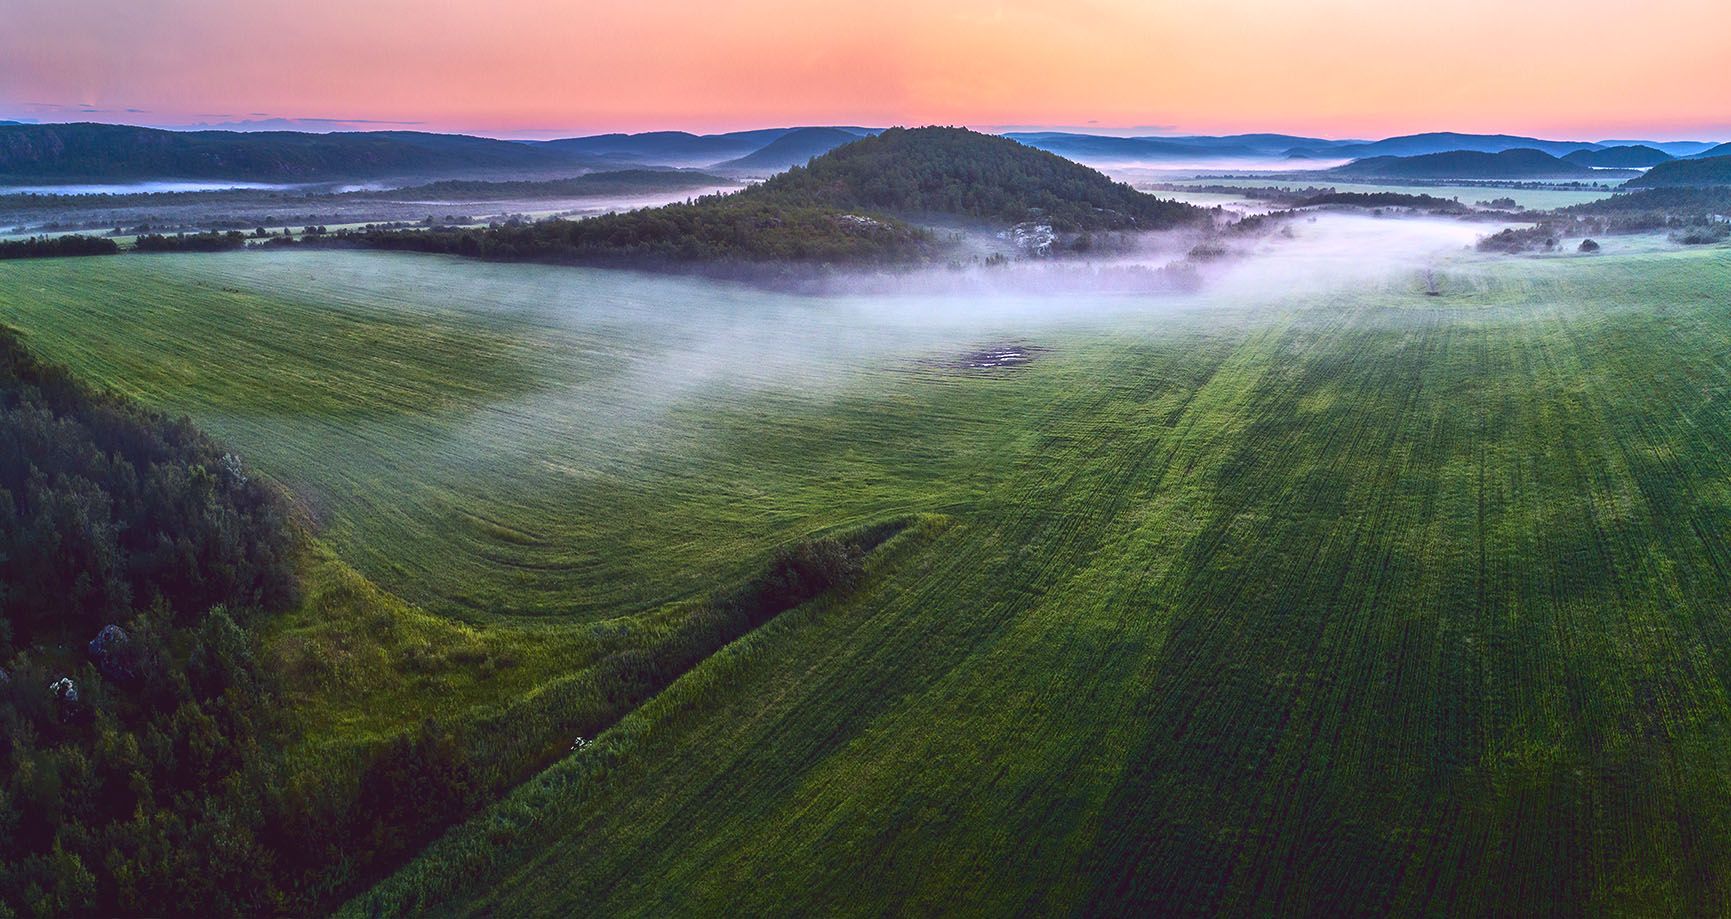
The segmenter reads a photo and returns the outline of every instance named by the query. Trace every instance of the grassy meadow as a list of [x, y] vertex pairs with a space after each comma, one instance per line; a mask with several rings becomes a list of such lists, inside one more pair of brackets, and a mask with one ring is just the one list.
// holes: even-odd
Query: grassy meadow
[[[604, 654], [661, 641], [708, 592], [752, 575], [779, 545], [905, 517], [920, 522], [871, 555], [859, 588], [776, 616], [435, 844], [349, 910], [531, 913], [1205, 912], [1466, 913], [1727, 911], [1731, 896], [1731, 248], [1566, 258], [1442, 257], [1440, 298], [1407, 269], [1301, 282], [1224, 283], [1184, 297], [811, 297], [624, 273], [338, 251], [50, 260], [0, 268], [0, 316], [42, 355], [151, 404], [187, 414], [297, 495], [318, 529], [305, 606], [277, 624], [270, 651], [289, 677], [310, 748], [357, 744], [438, 714], [507, 726], [520, 705], [550, 704]], [[968, 369], [957, 356], [1009, 341], [1046, 349], [1017, 369]]]

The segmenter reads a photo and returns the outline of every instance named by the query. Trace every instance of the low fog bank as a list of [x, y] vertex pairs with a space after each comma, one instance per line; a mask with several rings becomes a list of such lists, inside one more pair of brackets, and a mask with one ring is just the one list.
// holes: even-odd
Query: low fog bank
[[1292, 293], [1328, 287], [1386, 283], [1390, 277], [1433, 270], [1443, 263], [1478, 257], [1472, 246], [1511, 223], [1409, 214], [1379, 216], [1357, 210], [1317, 210], [1269, 214], [1227, 210], [1216, 228], [1098, 237], [1089, 253], [1040, 257], [1007, 254], [999, 239], [975, 235], [958, 246], [964, 257], [946, 265], [915, 270], [837, 273], [775, 284], [792, 292], [833, 297], [876, 296], [885, 298], [939, 296], [989, 303], [1004, 301], [1045, 302], [1044, 310], [1059, 318], [1073, 313], [1077, 303], [1096, 303], [1095, 295], [1145, 300], [1144, 307], [1185, 295], [1206, 293], [1249, 302], [1275, 302]]
[[[1240, 323], [1288, 304], [1306, 292], [1418, 281], [1428, 269], [1483, 257], [1470, 248], [1487, 226], [1441, 219], [1317, 213], [1238, 235], [1160, 234], [1142, 239], [1138, 248], [1097, 258], [1027, 259], [994, 265], [830, 276], [821, 291], [772, 290], [753, 284], [624, 270], [482, 262], [366, 252], [263, 252], [204, 257], [239, 283], [327, 298], [367, 311], [430, 310], [450, 321], [459, 317], [513, 338], [537, 382], [530, 392], [478, 408], [452, 442], [466, 445], [448, 458], [480, 472], [501, 461], [539, 464], [577, 478], [607, 474], [673, 451], [702, 451], [727, 429], [717, 419], [741, 413], [774, 417], [931, 377], [1012, 381], [1102, 333], [1159, 335], [1174, 323]], [[1023, 354], [1026, 362], [1001, 365], [972, 357], [1007, 349]], [[1195, 252], [1211, 239], [1224, 239], [1229, 252]]]

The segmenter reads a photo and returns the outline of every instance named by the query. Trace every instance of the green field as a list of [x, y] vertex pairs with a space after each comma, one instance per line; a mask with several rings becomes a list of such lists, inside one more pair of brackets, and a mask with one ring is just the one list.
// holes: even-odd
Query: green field
[[[0, 315], [42, 354], [152, 404], [184, 412], [299, 495], [322, 529], [311, 602], [279, 627], [275, 651], [293, 670], [310, 744], [339, 744], [392, 731], [428, 714], [510, 709], [623, 641], [649, 641], [682, 604], [751, 574], [779, 544], [909, 515], [926, 515], [917, 539], [888, 545], [857, 592], [801, 607], [727, 647], [622, 722], [447, 837], [353, 907], [525, 913], [1079, 912], [1725, 912], [1731, 897], [1731, 248], [1549, 260], [1449, 256], [1440, 298], [1405, 268], [1331, 283], [1231, 283], [1188, 297], [808, 297], [624, 273], [325, 251], [43, 261], [0, 268]], [[966, 370], [956, 356], [1006, 341], [1048, 348], [1015, 370]], [[447, 658], [418, 677], [400, 659], [428, 652]]]

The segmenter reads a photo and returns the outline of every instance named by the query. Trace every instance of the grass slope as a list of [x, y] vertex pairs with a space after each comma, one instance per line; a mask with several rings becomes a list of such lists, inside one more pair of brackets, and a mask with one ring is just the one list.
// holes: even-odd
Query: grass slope
[[1649, 912], [1686, 902], [1723, 910], [1731, 841], [1727, 612], [1731, 355], [1716, 284], [1731, 257], [1724, 251], [1559, 264], [1517, 263], [1453, 280], [1454, 298], [1440, 309], [1409, 287], [1330, 296], [1226, 331], [1216, 322], [1165, 322], [1158, 333], [1110, 338], [1084, 356], [1033, 368], [1014, 384], [1031, 400], [1017, 422], [1039, 438], [928, 553], [843, 606], [776, 623], [738, 653], [713, 660], [594, 745], [551, 770], [352, 908], [514, 912], [579, 908], [604, 913], [1243, 911], [1519, 913], [1552, 909]]
[[[855, 594], [776, 617], [428, 853], [354, 908], [626, 913], [1149, 910], [1390, 912], [1652, 911], [1683, 902], [1723, 911], [1731, 869], [1731, 646], [1725, 597], [1731, 586], [1731, 340], [1721, 320], [1727, 249], [1581, 260], [1464, 262], [1444, 272], [1445, 298], [1426, 297], [1419, 280], [1277, 299], [1063, 305], [1078, 321], [1053, 326], [1014, 311], [945, 324], [963, 302], [788, 298], [674, 279], [366, 254], [304, 253], [23, 263], [0, 278], [0, 315], [56, 359], [200, 421], [321, 507], [329, 541], [363, 572], [427, 605], [417, 641], [460, 647], [476, 633], [604, 636], [751, 571], [774, 544], [909, 513], [943, 513], [917, 546], [893, 541]], [[1019, 330], [1054, 350], [1015, 372], [963, 375], [928, 361]], [[541, 683], [506, 673], [493, 705]], [[331, 737], [380, 728], [321, 717]], [[487, 705], [479, 676], [450, 684]]]

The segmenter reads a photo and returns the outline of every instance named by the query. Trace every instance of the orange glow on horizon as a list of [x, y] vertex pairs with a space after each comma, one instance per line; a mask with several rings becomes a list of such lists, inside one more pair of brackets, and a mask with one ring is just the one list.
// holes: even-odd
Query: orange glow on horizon
[[1630, 135], [1719, 139], [1731, 129], [1731, 7], [1721, 0], [1657, 0], [1642, 7], [1606, 0], [1459, 1], [1427, 8], [1367, 0], [1222, 0], [1212, 4], [1094, 0], [1057, 4], [1019, 0], [956, 0], [943, 4], [896, 0], [739, 0], [726, 4], [649, 0], [632, 5], [546, 0], [357, 0], [269, 4], [198, 0], [6, 0], [6, 27], [0, 30], [0, 116], [163, 124], [316, 117], [508, 135], [667, 129], [708, 131], [793, 124], [1075, 125], [1205, 133], [1260, 131], [1366, 137], [1430, 130], [1495, 131], [1588, 139]]

